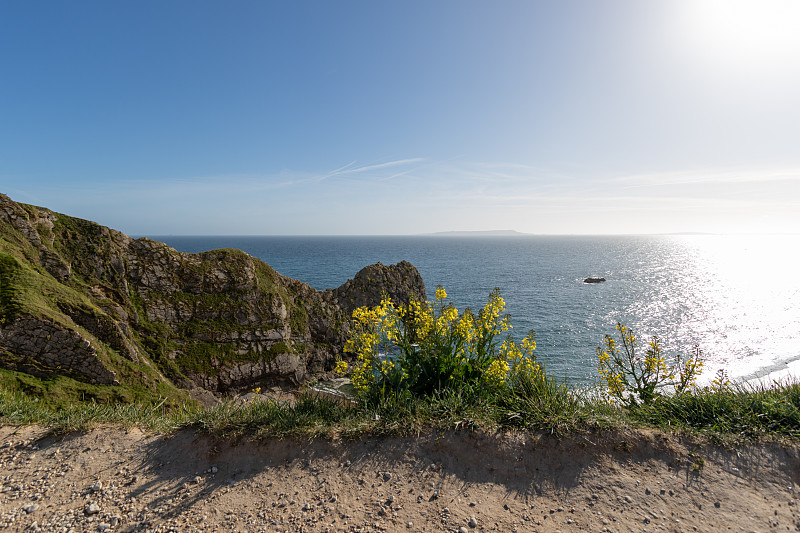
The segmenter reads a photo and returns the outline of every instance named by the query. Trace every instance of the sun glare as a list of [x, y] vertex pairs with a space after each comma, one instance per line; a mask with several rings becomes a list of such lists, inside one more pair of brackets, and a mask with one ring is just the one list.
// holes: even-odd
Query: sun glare
[[677, 38], [690, 49], [685, 51], [708, 68], [737, 72], [741, 74], [758, 74], [779, 69], [784, 70], [790, 66], [799, 67], [798, 54], [800, 47], [800, 2], [793, 0], [692, 0], [681, 4], [678, 20]]

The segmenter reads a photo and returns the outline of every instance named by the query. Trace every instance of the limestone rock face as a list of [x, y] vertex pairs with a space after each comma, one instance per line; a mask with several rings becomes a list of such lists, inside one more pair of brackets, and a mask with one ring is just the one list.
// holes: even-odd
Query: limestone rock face
[[409, 304], [409, 298], [415, 298], [420, 301], [425, 301], [425, 285], [416, 268], [407, 261], [402, 261], [396, 265], [386, 266], [379, 263], [365, 267], [351, 280], [334, 290], [335, 295], [341, 307], [348, 313], [359, 307], [366, 306], [373, 307], [380, 304], [383, 292], [395, 303]]
[[61, 327], [54, 323], [29, 316], [21, 316], [0, 330], [0, 363], [4, 367], [42, 377], [52, 374], [54, 369], [65, 375], [79, 375], [91, 383], [100, 384], [117, 384], [116, 374], [105, 366], [98, 357], [97, 351], [90, 340], [83, 337], [79, 332]]
[[295, 385], [331, 373], [336, 356], [341, 356], [353, 309], [362, 305], [377, 305], [384, 293], [397, 302], [426, 298], [424, 282], [416, 269], [408, 261], [389, 266], [379, 264], [366, 267], [340, 288], [318, 292], [305, 283], [280, 275], [267, 264], [238, 250], [224, 249], [195, 254], [181, 253], [162, 243], [145, 238], [135, 239], [98, 224], [51, 212], [47, 209], [16, 203], [0, 193], [0, 366], [43, 376], [62, 373], [94, 383], [114, 384], [125, 360], [157, 369], [164, 379], [185, 388], [199, 387], [216, 393], [279, 384]]

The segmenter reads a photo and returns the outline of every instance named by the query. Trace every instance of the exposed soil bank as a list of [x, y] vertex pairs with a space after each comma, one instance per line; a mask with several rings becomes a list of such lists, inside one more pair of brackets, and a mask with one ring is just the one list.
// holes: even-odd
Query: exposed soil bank
[[276, 440], [260, 444], [220, 441], [188, 431], [160, 437], [135, 430], [104, 428], [65, 437], [47, 437], [40, 427], [1, 427], [0, 432], [0, 530], [17, 531], [517, 531], [563, 532], [578, 531], [800, 531], [800, 447], [768, 444], [730, 449], [694, 444], [686, 439], [654, 432], [588, 434], [561, 439], [514, 434], [436, 433], [413, 438], [372, 438], [351, 442]]

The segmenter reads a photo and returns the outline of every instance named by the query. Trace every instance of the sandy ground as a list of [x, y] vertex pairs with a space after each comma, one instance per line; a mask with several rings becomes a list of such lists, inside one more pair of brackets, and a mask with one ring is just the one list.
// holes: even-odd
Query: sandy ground
[[800, 446], [764, 445], [731, 449], [695, 444], [679, 437], [650, 432], [590, 434], [562, 439], [516, 434], [481, 434], [464, 431], [423, 435], [415, 439], [373, 438], [352, 442], [273, 440], [261, 444], [226, 442], [184, 431], [165, 436], [107, 427], [64, 437], [50, 437], [37, 427], [0, 427], [0, 529], [12, 531], [454, 531], [624, 532], [631, 531], [800, 531]]

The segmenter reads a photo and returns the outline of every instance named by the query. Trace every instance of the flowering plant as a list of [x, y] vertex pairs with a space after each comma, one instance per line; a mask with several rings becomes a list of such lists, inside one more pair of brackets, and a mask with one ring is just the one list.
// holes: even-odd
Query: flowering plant
[[535, 341], [532, 331], [519, 345], [509, 338], [501, 343], [497, 337], [511, 329], [510, 316], [504, 313], [505, 303], [498, 289], [493, 290], [484, 308], [476, 316], [468, 307], [461, 315], [453, 304], [446, 302], [447, 294], [441, 286], [436, 289], [434, 302], [412, 301], [406, 305], [395, 305], [387, 297], [375, 308], [357, 308], [353, 314], [354, 324], [344, 350], [357, 356], [351, 368], [341, 361], [336, 364], [339, 374], [349, 373], [357, 394], [364, 396], [371, 390], [383, 395], [428, 395], [443, 389], [473, 387], [490, 390], [511, 385], [522, 374], [531, 374], [544, 371], [534, 358]]
[[648, 404], [657, 396], [656, 387], [672, 383], [676, 393], [682, 393], [695, 382], [701, 371], [703, 364], [702, 352], [696, 345], [691, 355], [684, 362], [678, 355], [673, 366], [668, 367], [661, 346], [659, 337], [654, 335], [648, 343], [644, 358], [637, 354], [638, 339], [630, 329], [618, 322], [616, 328], [620, 336], [622, 350], [612, 336], [606, 335], [604, 339], [604, 346], [597, 347], [598, 368], [601, 378], [609, 395], [619, 401], [633, 407], [641, 403]]

